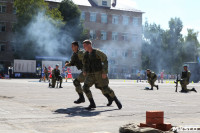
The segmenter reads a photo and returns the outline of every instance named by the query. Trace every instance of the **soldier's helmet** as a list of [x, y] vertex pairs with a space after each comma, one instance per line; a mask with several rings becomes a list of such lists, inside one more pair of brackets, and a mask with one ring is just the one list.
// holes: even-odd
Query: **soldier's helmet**
[[146, 71], [150, 71], [150, 69], [146, 69]]
[[55, 65], [59, 67], [59, 64], [57, 64]]
[[188, 67], [188, 65], [186, 64], [184, 64], [183, 67]]

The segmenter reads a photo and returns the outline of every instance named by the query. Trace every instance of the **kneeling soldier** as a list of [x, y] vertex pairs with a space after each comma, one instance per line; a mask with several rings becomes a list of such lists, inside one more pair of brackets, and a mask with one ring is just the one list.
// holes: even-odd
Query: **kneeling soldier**
[[157, 76], [153, 71], [152, 73], [150, 69], [148, 69], [146, 70], [147, 74], [148, 82], [151, 86], [151, 89], [149, 90], [153, 90], [154, 85], [157, 89], [158, 90], [159, 89], [157, 84], [156, 86], [155, 83], [156, 79], [157, 81]]
[[188, 89], [187, 88], [188, 83], [189, 85], [189, 81], [191, 74], [192, 73], [188, 70], [188, 66], [186, 65], [184, 65], [184, 71], [182, 73], [180, 82], [182, 89], [180, 92], [187, 92], [191, 91], [198, 92], [194, 89], [196, 88]]
[[59, 88], [64, 88], [61, 86], [62, 84], [62, 78], [60, 72], [61, 71], [57, 68], [59, 68], [59, 64], [57, 64], [55, 69], [53, 70], [52, 71], [52, 84], [49, 83], [49, 86], [52, 86], [50, 87], [55, 88], [56, 81], [60, 81], [60, 84]]

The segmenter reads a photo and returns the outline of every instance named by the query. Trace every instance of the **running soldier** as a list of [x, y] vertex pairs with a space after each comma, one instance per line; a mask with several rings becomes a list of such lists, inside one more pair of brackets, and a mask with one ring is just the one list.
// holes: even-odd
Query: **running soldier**
[[112, 98], [111, 102], [114, 100], [120, 110], [122, 107], [122, 106], [120, 102], [117, 98], [113, 90], [108, 86], [109, 82], [109, 80], [107, 76], [108, 70], [108, 63], [107, 56], [102, 52], [92, 47], [92, 43], [90, 40], [86, 40], [83, 42], [83, 46], [86, 51], [83, 58], [83, 73], [86, 77], [85, 81], [84, 82], [83, 90], [85, 93], [90, 103], [90, 104], [86, 109], [90, 110], [97, 107], [95, 103], [91, 92], [90, 89], [91, 86], [95, 85], [96, 88], [102, 88], [103, 94], [107, 96]]

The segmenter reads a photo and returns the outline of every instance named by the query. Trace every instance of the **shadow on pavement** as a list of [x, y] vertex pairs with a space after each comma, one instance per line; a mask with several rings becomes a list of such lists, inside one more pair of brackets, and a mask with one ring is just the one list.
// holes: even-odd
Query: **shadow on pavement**
[[[103, 112], [107, 112], [117, 110], [119, 109], [112, 109], [100, 111], [95, 111], [95, 109], [91, 110], [86, 110], [85, 107], [79, 106], [77, 106], [75, 107], [64, 109], [58, 109], [54, 111], [56, 115], [57, 114], [68, 114], [67, 118], [68, 117], [72, 117], [76, 116], [89, 117], [96, 116]], [[104, 106], [97, 106], [97, 108], [100, 107], [106, 107]]]

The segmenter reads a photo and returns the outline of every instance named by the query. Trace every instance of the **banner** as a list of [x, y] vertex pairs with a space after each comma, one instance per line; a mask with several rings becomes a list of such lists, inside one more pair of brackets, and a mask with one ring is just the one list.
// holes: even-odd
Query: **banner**
[[36, 73], [36, 60], [19, 60], [15, 59], [14, 62], [14, 72], [23, 73]]

